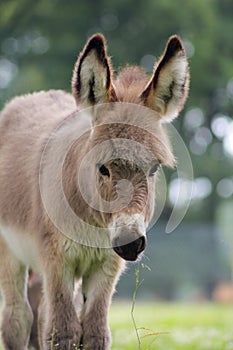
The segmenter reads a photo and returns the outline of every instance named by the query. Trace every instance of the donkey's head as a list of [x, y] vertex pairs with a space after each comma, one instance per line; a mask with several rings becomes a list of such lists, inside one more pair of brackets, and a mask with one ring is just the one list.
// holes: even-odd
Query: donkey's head
[[185, 52], [180, 40], [176, 35], [170, 38], [162, 58], [158, 62], [150, 79], [139, 67], [127, 67], [120, 72], [114, 81], [109, 57], [107, 56], [105, 41], [102, 35], [96, 34], [87, 43], [76, 64], [73, 76], [72, 85], [73, 94], [80, 108], [90, 107], [93, 128], [88, 138], [88, 152], [92, 152], [92, 170], [89, 174], [91, 180], [95, 181], [97, 192], [92, 194], [93, 215], [100, 226], [108, 227], [113, 248], [118, 255], [127, 260], [136, 260], [139, 254], [146, 248], [146, 229], [152, 217], [154, 209], [155, 174], [162, 164], [172, 166], [174, 161], [169, 142], [162, 125], [163, 121], [174, 119], [183, 106], [187, 95], [189, 79], [188, 68]]

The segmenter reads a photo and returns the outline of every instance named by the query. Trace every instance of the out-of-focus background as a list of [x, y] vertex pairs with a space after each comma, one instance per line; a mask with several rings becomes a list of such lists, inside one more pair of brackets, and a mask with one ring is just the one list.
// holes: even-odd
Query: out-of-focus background
[[[190, 153], [194, 170], [193, 191], [189, 209], [181, 224], [170, 234], [165, 234], [165, 226], [177, 196], [178, 181], [176, 171], [167, 172], [168, 195], [165, 208], [158, 221], [148, 233], [149, 245], [141, 264], [136, 266], [144, 280], [138, 291], [137, 299], [156, 301], [192, 301], [201, 303], [205, 301], [226, 302], [233, 302], [233, 97], [233, 0], [160, 0], [79, 0], [33, 0], [9, 0], [0, 2], [0, 107], [13, 96], [43, 89], [64, 89], [70, 92], [70, 83], [73, 67], [77, 56], [89, 36], [96, 32], [103, 32], [108, 42], [108, 49], [115, 69], [128, 63], [142, 66], [150, 73], [155, 62], [163, 52], [168, 37], [175, 33], [180, 36], [185, 46], [190, 64], [191, 84], [189, 98], [183, 110], [174, 125], [182, 137]], [[131, 299], [135, 286], [135, 264], [131, 265], [122, 278], [117, 289], [116, 298]]]

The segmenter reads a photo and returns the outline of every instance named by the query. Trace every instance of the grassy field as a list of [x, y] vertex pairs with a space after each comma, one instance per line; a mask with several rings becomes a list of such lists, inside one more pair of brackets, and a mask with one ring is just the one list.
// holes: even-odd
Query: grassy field
[[[112, 350], [195, 350], [233, 350], [233, 305], [196, 304], [142, 303], [136, 302], [134, 314], [137, 326], [140, 337], [140, 346], [134, 328], [131, 316], [131, 303], [115, 303], [111, 306], [110, 319], [113, 341]], [[2, 350], [1, 344], [0, 349]]]
[[139, 345], [134, 327], [132, 321], [130, 312], [131, 305], [127, 304], [113, 304], [111, 309], [110, 318], [113, 340], [112, 350], [154, 350], [152, 349], [164, 350], [233, 350], [233, 305], [195, 304], [162, 304], [145, 303], [141, 304], [137, 302], [134, 313], [136, 322], [138, 328], [148, 328], [148, 330], [142, 329], [138, 331], [141, 337], [141, 344]]

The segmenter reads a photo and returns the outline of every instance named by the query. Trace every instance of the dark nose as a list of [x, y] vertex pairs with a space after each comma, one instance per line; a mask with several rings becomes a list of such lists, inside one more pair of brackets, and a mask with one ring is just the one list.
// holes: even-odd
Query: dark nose
[[137, 239], [129, 243], [125, 244], [124, 245], [125, 238], [123, 239], [120, 237], [115, 238], [113, 242], [113, 248], [116, 253], [122, 258], [129, 261], [135, 261], [140, 253], [145, 249], [146, 245], [146, 240], [145, 236], [142, 236]]

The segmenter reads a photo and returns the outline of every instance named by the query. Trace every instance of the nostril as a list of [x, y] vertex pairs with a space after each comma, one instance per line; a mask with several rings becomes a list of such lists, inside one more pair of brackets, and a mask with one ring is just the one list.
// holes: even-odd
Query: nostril
[[122, 251], [122, 246], [120, 242], [119, 238], [116, 238], [113, 242], [113, 247], [116, 252], [120, 255], [122, 254], [123, 250]]
[[143, 236], [139, 238], [138, 241], [137, 252], [140, 253], [145, 249], [146, 244], [146, 240], [144, 236]]
[[115, 246], [114, 249], [116, 253], [120, 255], [124, 253], [123, 252], [122, 246]]

